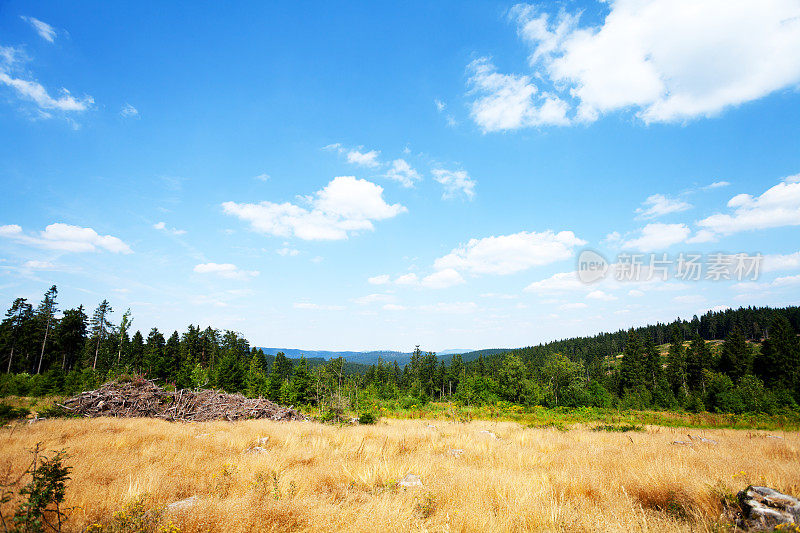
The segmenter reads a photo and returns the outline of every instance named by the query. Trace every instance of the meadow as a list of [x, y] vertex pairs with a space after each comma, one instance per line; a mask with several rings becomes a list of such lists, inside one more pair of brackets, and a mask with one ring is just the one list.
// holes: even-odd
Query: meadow
[[[257, 421], [180, 424], [157, 420], [100, 418], [96, 419], [55, 419], [4, 427], [0, 433], [0, 466], [7, 477], [19, 476], [31, 460], [27, 451], [40, 442], [44, 450], [66, 450], [72, 471], [65, 504], [73, 508], [65, 530], [74, 531], [560, 531], [718, 531], [729, 528], [722, 501], [753, 482], [793, 494], [800, 493], [800, 433], [721, 429], [704, 430], [655, 426], [634, 427], [632, 431], [597, 431], [597, 424], [577, 424], [568, 428], [539, 428], [508, 421], [469, 421], [409, 419], [382, 419], [375, 425], [325, 425], [314, 422], [279, 422]], [[693, 446], [675, 445], [674, 441], [690, 441], [686, 433], [715, 440], [716, 444], [694, 441]], [[418, 475], [422, 485], [405, 487], [400, 483], [408, 473]], [[6, 517], [14, 505], [13, 500], [2, 507]], [[169, 505], [193, 497], [192, 504]]]

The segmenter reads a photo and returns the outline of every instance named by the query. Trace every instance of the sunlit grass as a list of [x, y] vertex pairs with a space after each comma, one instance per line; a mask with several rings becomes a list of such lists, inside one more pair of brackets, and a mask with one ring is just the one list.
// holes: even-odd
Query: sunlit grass
[[[781, 432], [782, 439], [771, 439], [762, 432], [706, 429], [702, 434], [717, 441], [718, 445], [673, 446], [672, 441], [686, 439], [687, 430], [650, 426], [639, 432], [597, 432], [591, 424], [566, 430], [533, 428], [504, 421], [382, 420], [375, 426], [332, 426], [309, 422], [280, 423], [260, 421], [178, 424], [146, 419], [70, 419], [45, 421], [3, 429], [0, 434], [2, 471], [22, 472], [30, 459], [24, 451], [40, 441], [46, 450], [67, 449], [73, 472], [66, 503], [76, 507], [68, 526], [73, 530], [112, 522], [115, 514], [142, 498], [152, 510], [195, 495], [198, 501], [189, 509], [163, 512], [161, 526], [172, 524], [183, 531], [612, 531], [642, 530], [657, 531], [709, 530], [721, 517], [720, 495], [736, 492], [754, 481], [796, 495], [800, 489], [800, 434]], [[408, 473], [419, 474], [424, 486], [404, 488], [397, 483]], [[243, 453], [261, 438], [266, 453]]]

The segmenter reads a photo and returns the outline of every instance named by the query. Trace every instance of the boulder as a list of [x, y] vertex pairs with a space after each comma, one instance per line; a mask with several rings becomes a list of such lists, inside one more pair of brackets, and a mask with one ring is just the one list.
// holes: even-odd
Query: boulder
[[417, 475], [410, 473], [403, 478], [398, 482], [398, 485], [404, 487], [411, 487], [422, 486], [421, 478]]
[[781, 524], [800, 524], [800, 500], [767, 487], [750, 486], [737, 494], [742, 511], [741, 527], [758, 530], [770, 530]]
[[269, 453], [267, 449], [260, 446], [252, 446], [244, 451], [245, 454], [265, 454]]
[[191, 496], [191, 497], [178, 501], [168, 504], [166, 507], [168, 511], [173, 511], [184, 510], [189, 508], [193, 506], [197, 501], [197, 496]]

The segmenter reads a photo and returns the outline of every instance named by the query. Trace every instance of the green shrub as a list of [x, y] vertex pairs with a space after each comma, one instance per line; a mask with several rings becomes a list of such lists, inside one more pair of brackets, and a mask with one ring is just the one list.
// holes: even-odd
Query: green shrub
[[360, 414], [358, 421], [361, 424], [371, 425], [376, 423], [378, 419], [375, 413], [367, 411]]
[[29, 414], [29, 410], [23, 408], [19, 408], [13, 407], [7, 404], [0, 404], [0, 423], [4, 424], [12, 420], [17, 419], [25, 418]]

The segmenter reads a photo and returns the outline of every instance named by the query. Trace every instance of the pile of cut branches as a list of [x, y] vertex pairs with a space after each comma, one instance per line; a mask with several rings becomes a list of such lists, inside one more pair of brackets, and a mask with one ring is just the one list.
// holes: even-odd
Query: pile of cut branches
[[265, 419], [286, 421], [291, 420], [307, 420], [306, 416], [294, 409], [281, 406], [263, 398], [248, 398], [240, 394], [230, 394], [210, 389], [182, 389], [174, 392], [165, 390], [157, 385], [152, 380], [136, 379], [128, 382], [112, 381], [95, 390], [84, 392], [65, 401], [61, 406], [69, 412], [89, 417], [145, 417], [158, 418], [171, 421], [193, 421], [197, 422], [219, 420]]

